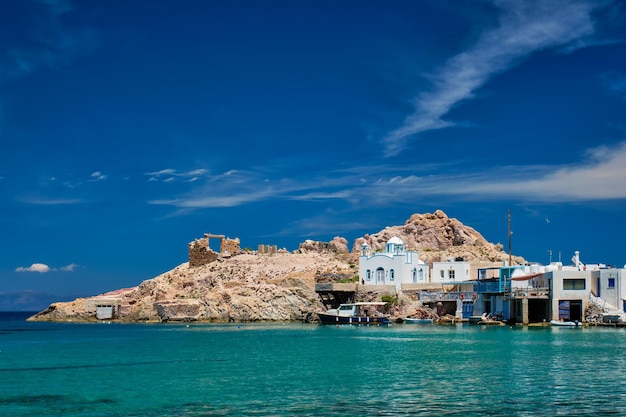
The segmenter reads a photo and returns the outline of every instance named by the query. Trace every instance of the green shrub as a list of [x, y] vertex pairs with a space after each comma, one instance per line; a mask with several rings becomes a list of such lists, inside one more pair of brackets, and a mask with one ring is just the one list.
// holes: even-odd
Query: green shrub
[[381, 300], [391, 306], [396, 305], [397, 305], [398, 300], [397, 296], [393, 296], [388, 294], [381, 296]]

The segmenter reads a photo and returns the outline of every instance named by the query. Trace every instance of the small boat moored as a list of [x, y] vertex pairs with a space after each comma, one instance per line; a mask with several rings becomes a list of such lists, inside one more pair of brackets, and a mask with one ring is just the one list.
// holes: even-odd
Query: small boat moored
[[433, 324], [435, 319], [431, 318], [410, 318], [408, 317], [404, 320], [406, 324]]
[[572, 321], [571, 321], [551, 320], [550, 324], [553, 326], [573, 327], [582, 326], [582, 323], [577, 320], [573, 321]]
[[506, 324], [501, 315], [493, 315], [484, 313], [480, 316], [472, 316], [468, 319], [470, 324], [486, 325], [498, 325], [503, 326]]
[[378, 307], [384, 306], [386, 302], [358, 302], [342, 304], [336, 309], [331, 309], [321, 313], [317, 313], [322, 324], [392, 324], [391, 320], [385, 315], [378, 311]]

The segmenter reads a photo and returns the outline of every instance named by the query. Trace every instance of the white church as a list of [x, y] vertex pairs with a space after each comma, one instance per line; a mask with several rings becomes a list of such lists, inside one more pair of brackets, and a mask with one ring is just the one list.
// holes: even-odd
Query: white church
[[414, 251], [406, 251], [404, 242], [397, 237], [393, 237], [387, 242], [385, 252], [377, 252], [371, 253], [371, 248], [366, 244], [361, 245], [361, 253], [359, 259], [359, 274], [362, 284], [369, 285], [395, 285], [396, 290], [401, 290], [401, 284], [416, 284], [429, 282], [429, 269], [427, 264], [418, 258], [418, 253]]

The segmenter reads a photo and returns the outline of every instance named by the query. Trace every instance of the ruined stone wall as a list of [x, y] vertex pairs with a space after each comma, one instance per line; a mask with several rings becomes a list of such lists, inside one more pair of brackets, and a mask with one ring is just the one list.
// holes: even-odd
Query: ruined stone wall
[[258, 247], [258, 253], [261, 254], [276, 254], [278, 250], [276, 245], [271, 245], [259, 244]]
[[[233, 239], [227, 238], [223, 235], [204, 234], [204, 238], [196, 240], [188, 244], [189, 260], [189, 267], [195, 267], [207, 264], [215, 261], [222, 255], [234, 255], [240, 252], [240, 240], [237, 238]], [[210, 237], [220, 239], [220, 254], [211, 249], [209, 242]]]
[[210, 249], [207, 237], [202, 239], [198, 239], [194, 241], [189, 243], [188, 247], [189, 257], [189, 267], [195, 267], [207, 264], [217, 260], [219, 254], [211, 249]]
[[321, 252], [329, 250], [329, 243], [327, 242], [315, 241], [311, 240], [307, 240], [304, 242], [299, 244], [299, 250], [305, 253], [308, 252]]
[[232, 255], [238, 253], [240, 250], [240, 241], [238, 238], [232, 239], [228, 238], [224, 238], [220, 240], [220, 253], [224, 254], [228, 254]]

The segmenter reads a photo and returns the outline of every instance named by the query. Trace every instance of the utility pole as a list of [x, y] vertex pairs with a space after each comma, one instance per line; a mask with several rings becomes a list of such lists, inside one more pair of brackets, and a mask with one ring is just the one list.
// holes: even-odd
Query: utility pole
[[512, 258], [511, 239], [511, 233], [512, 235], [511, 228], [511, 217], [510, 210], [508, 210], [507, 215], [508, 235], [508, 242], [509, 262], [509, 267], [513, 266], [512, 265]]

